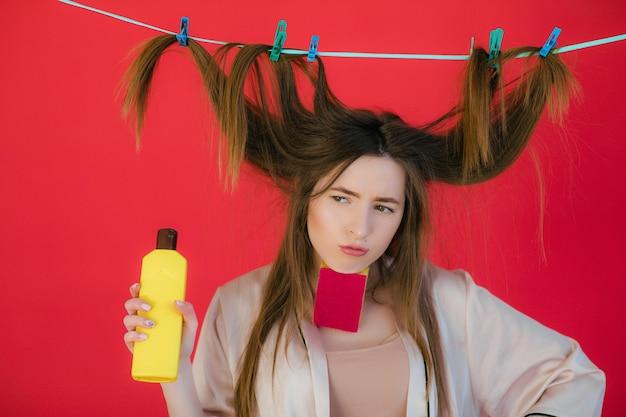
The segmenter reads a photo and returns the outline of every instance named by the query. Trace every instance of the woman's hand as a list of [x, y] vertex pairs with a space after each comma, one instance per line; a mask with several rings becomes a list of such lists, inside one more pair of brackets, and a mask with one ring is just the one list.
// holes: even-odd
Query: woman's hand
[[[138, 331], [138, 327], [151, 328], [156, 327], [159, 323], [153, 323], [149, 320], [136, 314], [138, 310], [147, 311], [151, 308], [147, 302], [137, 297], [139, 293], [140, 283], [135, 283], [130, 288], [130, 292], [133, 298], [128, 299], [124, 304], [128, 315], [124, 317], [123, 322], [128, 331], [124, 335], [124, 341], [131, 354], [134, 350], [134, 343], [147, 340], [148, 334]], [[183, 301], [183, 305], [174, 304], [183, 317], [183, 324], [181, 354], [180, 359], [189, 359], [193, 350], [198, 323], [196, 315], [193, 306], [189, 303]], [[143, 305], [148, 306], [147, 309], [142, 307]]]

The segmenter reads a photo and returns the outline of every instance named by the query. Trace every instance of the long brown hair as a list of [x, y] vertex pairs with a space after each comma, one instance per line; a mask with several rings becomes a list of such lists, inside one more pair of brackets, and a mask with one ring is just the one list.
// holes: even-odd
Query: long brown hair
[[[381, 274], [380, 285], [389, 284], [402, 326], [410, 333], [423, 353], [429, 375], [435, 375], [438, 393], [438, 416], [450, 416], [449, 395], [439, 331], [429, 281], [425, 272], [425, 255], [431, 232], [426, 186], [431, 180], [460, 185], [488, 181], [512, 165], [527, 144], [548, 101], [552, 119], [561, 123], [572, 95], [579, 92], [579, 85], [567, 67], [557, 55], [537, 56], [540, 47], [521, 47], [503, 51], [492, 61], [485, 49], [475, 48], [467, 64], [460, 101], [450, 111], [426, 125], [410, 126], [394, 113], [347, 107], [332, 92], [327, 83], [322, 60], [318, 55], [314, 63], [306, 62], [306, 55], [281, 55], [278, 61], [269, 60], [270, 45], [229, 43], [219, 47], [213, 56], [190, 38], [188, 48], [202, 75], [205, 89], [218, 117], [221, 129], [219, 162], [223, 146], [228, 150], [228, 176], [234, 189], [241, 161], [246, 160], [270, 178], [287, 195], [289, 203], [287, 228], [265, 288], [261, 309], [241, 358], [234, 396], [234, 407], [238, 417], [252, 417], [256, 401], [254, 388], [261, 349], [274, 324], [279, 326], [274, 352], [274, 366], [281, 336], [286, 328], [289, 341], [300, 319], [309, 318], [314, 296], [313, 280], [316, 273], [313, 248], [307, 234], [306, 221], [309, 201], [327, 190], [349, 164], [364, 155], [390, 156], [406, 170], [405, 206], [401, 223], [385, 254], [394, 259], [389, 265], [380, 258], [373, 265]], [[123, 117], [133, 110], [136, 115], [136, 134], [138, 149], [150, 81], [159, 57], [171, 45], [177, 43], [175, 35], [162, 35], [139, 45], [137, 57], [124, 75], [121, 86], [124, 90]], [[502, 76], [503, 64], [522, 53], [528, 53], [532, 66], [514, 81], [504, 84]], [[313, 86], [313, 105], [308, 108], [302, 100], [296, 77], [299, 71]], [[330, 172], [333, 176], [317, 194], [313, 193], [315, 184]], [[235, 55], [228, 76], [225, 72], [229, 50], [241, 48]], [[427, 379], [427, 389], [431, 390], [432, 378]], [[245, 94], [245, 86], [250, 86], [250, 94]]]

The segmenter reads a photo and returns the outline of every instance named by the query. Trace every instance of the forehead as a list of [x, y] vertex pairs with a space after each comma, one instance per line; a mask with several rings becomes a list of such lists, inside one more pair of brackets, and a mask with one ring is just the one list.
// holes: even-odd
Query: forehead
[[[377, 196], [382, 195], [399, 198], [404, 194], [406, 174], [402, 166], [391, 158], [386, 156], [368, 156], [360, 157], [348, 166], [335, 181], [332, 185], [340, 185], [351, 190], [364, 195]], [[318, 183], [318, 189], [325, 185], [332, 177], [336, 170], [323, 177]]]

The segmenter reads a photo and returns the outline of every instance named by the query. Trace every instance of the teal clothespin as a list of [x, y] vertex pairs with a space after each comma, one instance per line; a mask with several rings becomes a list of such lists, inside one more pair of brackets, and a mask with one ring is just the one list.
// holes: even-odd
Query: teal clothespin
[[499, 70], [499, 65], [496, 63], [494, 63], [495, 58], [499, 55], [501, 47], [504, 32], [502, 28], [498, 28], [491, 31], [490, 34], [490, 38], [489, 42], [490, 46], [489, 58], [488, 58], [490, 62], [489, 66], [498, 70]]
[[561, 30], [560, 28], [556, 27], [554, 27], [554, 28], [548, 39], [540, 50], [539, 55], [544, 58], [546, 57], [549, 52], [553, 49], [556, 44], [557, 39], [560, 34]]
[[316, 60], [317, 50], [319, 42], [319, 36], [314, 34], [311, 38], [308, 55], [308, 59], [307, 57], [308, 62], [312, 62]]
[[188, 24], [189, 20], [188, 17], [183, 16], [181, 19], [180, 31], [176, 36], [177, 39], [179, 43], [179, 45], [184, 46], [188, 46]]
[[285, 20], [281, 19], [278, 24], [275, 35], [273, 47], [271, 51], [270, 58], [273, 62], [278, 60], [287, 36], [286, 32], [287, 24]]

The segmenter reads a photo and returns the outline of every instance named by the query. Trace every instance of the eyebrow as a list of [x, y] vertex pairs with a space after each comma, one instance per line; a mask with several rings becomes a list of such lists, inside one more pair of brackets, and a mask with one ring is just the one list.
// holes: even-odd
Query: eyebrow
[[[343, 187], [339, 186], [340, 187], [332, 187], [329, 189], [339, 191], [352, 196], [359, 198], [361, 197], [359, 194], [353, 191], [347, 189]], [[375, 197], [375, 201], [381, 202], [396, 203], [394, 204], [400, 205], [399, 201], [393, 198], [389, 197]]]

